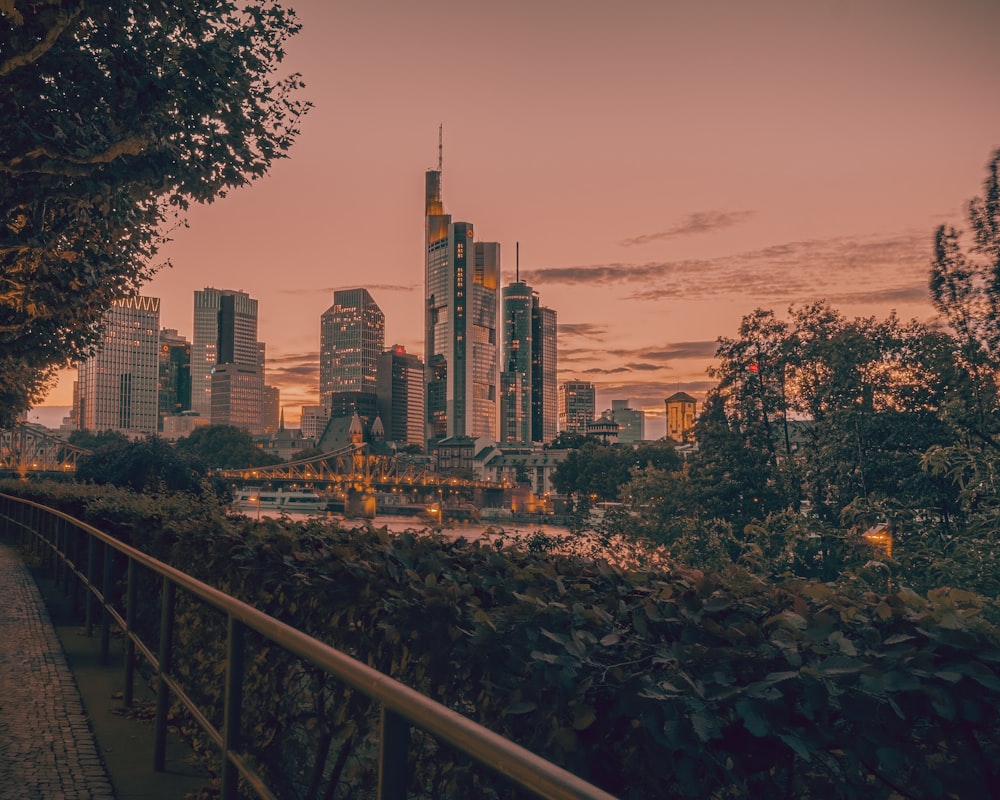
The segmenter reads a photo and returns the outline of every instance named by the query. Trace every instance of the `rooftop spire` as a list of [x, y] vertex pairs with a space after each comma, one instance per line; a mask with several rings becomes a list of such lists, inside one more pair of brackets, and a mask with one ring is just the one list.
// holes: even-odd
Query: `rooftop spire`
[[442, 171], [443, 161], [443, 123], [439, 123], [439, 148], [438, 171]]

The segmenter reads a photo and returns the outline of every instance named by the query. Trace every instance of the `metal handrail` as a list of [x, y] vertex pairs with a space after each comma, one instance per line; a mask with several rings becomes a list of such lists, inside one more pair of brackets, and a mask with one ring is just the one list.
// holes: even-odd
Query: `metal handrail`
[[[6, 529], [32, 538], [48, 563], [53, 560], [66, 585], [74, 575], [103, 608], [101, 624], [101, 661], [107, 664], [109, 632], [112, 620], [125, 632], [128, 645], [125, 698], [131, 698], [132, 663], [136, 649], [151, 665], [158, 678], [154, 754], [154, 770], [164, 770], [169, 693], [178, 699], [221, 751], [223, 800], [235, 800], [238, 776], [262, 798], [276, 797], [239, 753], [241, 707], [245, 630], [250, 629], [382, 705], [378, 768], [378, 797], [382, 800], [403, 800], [406, 796], [406, 767], [410, 727], [418, 728], [447, 743], [533, 795], [552, 800], [614, 800], [614, 796], [367, 665], [273, 617], [158, 560], [61, 511], [0, 492], [0, 519]], [[171, 674], [175, 588], [180, 588], [227, 615], [227, 652], [223, 731], [216, 729]], [[134, 630], [128, 603], [124, 619], [109, 600], [113, 550], [128, 558], [128, 597], [134, 599], [134, 564], [142, 565], [162, 578], [160, 640], [157, 654]], [[78, 564], [67, 546], [67, 524], [89, 536], [85, 568]], [[101, 588], [91, 583], [96, 562], [94, 542], [103, 545], [104, 565]], [[87, 601], [87, 626], [91, 627], [91, 602]]]

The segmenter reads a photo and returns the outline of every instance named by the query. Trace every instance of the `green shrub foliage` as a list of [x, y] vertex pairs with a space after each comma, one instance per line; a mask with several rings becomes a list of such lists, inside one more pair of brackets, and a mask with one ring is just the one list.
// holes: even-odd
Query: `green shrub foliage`
[[[186, 499], [158, 505], [153, 499], [84, 486], [77, 500], [66, 487], [22, 486], [38, 499], [67, 509], [419, 690], [623, 798], [883, 798], [988, 797], [1000, 783], [1000, 632], [982, 617], [979, 596], [947, 587], [919, 594], [902, 586], [881, 594], [802, 578], [768, 583], [739, 568], [715, 572], [681, 566], [627, 572], [601, 560], [552, 555], [490, 537], [476, 542], [366, 528], [347, 530], [330, 524], [224, 518]], [[363, 797], [371, 793], [376, 712], [366, 700], [251, 636], [244, 718], [248, 754], [287, 797]], [[221, 719], [225, 619], [183, 597], [177, 625], [178, 673], [187, 690]], [[415, 736], [411, 793], [420, 797], [508, 797], [500, 783], [422, 736]], [[155, 615], [155, 591], [141, 610]]]

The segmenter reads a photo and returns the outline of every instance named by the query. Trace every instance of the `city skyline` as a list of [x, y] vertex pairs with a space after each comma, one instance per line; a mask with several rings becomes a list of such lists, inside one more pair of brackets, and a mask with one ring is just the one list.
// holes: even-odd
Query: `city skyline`
[[[452, 3], [351, 5], [292, 0], [304, 26], [283, 63], [305, 75], [305, 96], [316, 104], [291, 155], [262, 180], [209, 206], [194, 208], [160, 253], [173, 263], [142, 290], [162, 299], [162, 324], [191, 336], [191, 292], [210, 284], [245, 291], [260, 300], [260, 340], [268, 343], [268, 383], [280, 387], [287, 420], [293, 425], [301, 406], [318, 403], [319, 318], [334, 290], [365, 286], [386, 313], [386, 339], [423, 358], [423, 172], [437, 161], [438, 124], [444, 125], [443, 189], [457, 220], [475, 222], [477, 237], [503, 246], [501, 286], [514, 280], [514, 242], [520, 242], [520, 275], [559, 313], [559, 383], [576, 378], [596, 383], [598, 413], [619, 398], [647, 412], [647, 436], [664, 434], [663, 399], [680, 390], [702, 397], [717, 336], [734, 336], [741, 317], [760, 305], [783, 314], [789, 304], [824, 299], [848, 315], [931, 318], [926, 283], [935, 226], [960, 221], [965, 202], [979, 191], [989, 154], [1000, 144], [1000, 108], [991, 102], [1000, 56], [990, 39], [1000, 25], [1000, 7], [984, 2], [815, 3], [621, 3], [612, 13], [606, 5], [514, 2], [491, 8]], [[458, 14], [475, 34], [456, 39], [427, 71], [427, 42], [440, 37], [440, 18]], [[45, 403], [63, 407], [71, 403], [71, 371]], [[468, 103], [434, 103], [437, 82]]]

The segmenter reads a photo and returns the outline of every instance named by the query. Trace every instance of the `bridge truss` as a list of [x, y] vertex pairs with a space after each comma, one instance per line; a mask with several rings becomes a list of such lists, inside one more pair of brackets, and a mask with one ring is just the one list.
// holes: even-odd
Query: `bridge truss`
[[427, 467], [402, 459], [395, 455], [372, 454], [367, 444], [353, 444], [339, 450], [326, 452], [310, 458], [264, 467], [242, 469], [220, 470], [215, 473], [229, 480], [253, 483], [276, 482], [336, 486], [352, 485], [357, 489], [379, 489], [404, 486], [430, 488], [449, 486], [456, 489], [500, 488], [493, 482], [461, 480], [440, 475]]
[[29, 423], [18, 423], [12, 429], [0, 430], [0, 470], [13, 471], [23, 476], [33, 472], [70, 472], [75, 470], [80, 456], [90, 454], [90, 450], [75, 446], [54, 435], [45, 427]]

